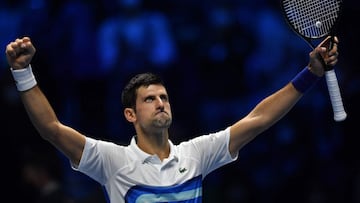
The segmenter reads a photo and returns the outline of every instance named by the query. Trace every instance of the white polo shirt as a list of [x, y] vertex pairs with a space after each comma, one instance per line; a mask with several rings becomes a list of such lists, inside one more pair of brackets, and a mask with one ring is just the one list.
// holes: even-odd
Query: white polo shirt
[[73, 169], [83, 173], [94, 179], [105, 187], [111, 203], [134, 202], [201, 202], [202, 198], [202, 181], [206, 175], [218, 168], [237, 159], [237, 156], [232, 158], [228, 150], [230, 134], [230, 127], [216, 133], [200, 136], [185, 142], [175, 145], [169, 140], [170, 146], [170, 156], [162, 161], [155, 155], [150, 155], [141, 150], [137, 145], [134, 136], [129, 146], [124, 146], [87, 137], [83, 153], [78, 167], [73, 166]]

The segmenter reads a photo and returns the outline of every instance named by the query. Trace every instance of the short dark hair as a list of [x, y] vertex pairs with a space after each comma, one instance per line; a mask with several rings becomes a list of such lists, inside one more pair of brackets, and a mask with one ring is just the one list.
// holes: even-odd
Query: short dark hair
[[147, 72], [148, 73], [141, 73], [136, 75], [130, 79], [130, 80], [124, 88], [121, 95], [122, 105], [123, 103], [124, 108], [134, 108], [135, 110], [136, 105], [137, 91], [141, 86], [147, 87], [150, 85], [155, 84], [159, 84], [163, 86], [165, 86], [163, 80], [157, 75], [156, 74]]

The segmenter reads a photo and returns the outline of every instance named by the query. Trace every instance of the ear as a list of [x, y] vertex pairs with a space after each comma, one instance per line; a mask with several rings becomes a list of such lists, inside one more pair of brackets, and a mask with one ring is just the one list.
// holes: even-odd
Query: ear
[[124, 115], [127, 121], [132, 122], [132, 123], [136, 121], [136, 115], [134, 109], [130, 108], [125, 108], [124, 111]]

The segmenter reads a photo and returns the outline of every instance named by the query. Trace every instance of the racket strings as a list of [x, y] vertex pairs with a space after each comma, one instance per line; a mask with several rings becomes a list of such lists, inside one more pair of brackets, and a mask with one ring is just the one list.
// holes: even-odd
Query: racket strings
[[318, 38], [327, 35], [330, 31], [337, 19], [339, 14], [340, 9], [340, 5], [339, 1], [335, 0], [317, 0], [313, 1], [305, 0], [283, 0], [283, 7], [287, 17], [292, 25], [296, 29], [303, 35], [307, 37], [314, 38]]

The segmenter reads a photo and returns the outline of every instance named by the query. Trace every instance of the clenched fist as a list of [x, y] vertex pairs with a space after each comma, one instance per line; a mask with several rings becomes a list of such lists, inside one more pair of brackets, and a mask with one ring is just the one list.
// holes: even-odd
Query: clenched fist
[[20, 39], [19, 38], [14, 41], [9, 43], [6, 48], [6, 51], [5, 51], [8, 63], [13, 69], [20, 69], [24, 68], [29, 65], [36, 51], [36, 50], [31, 41], [29, 37], [24, 37]]

